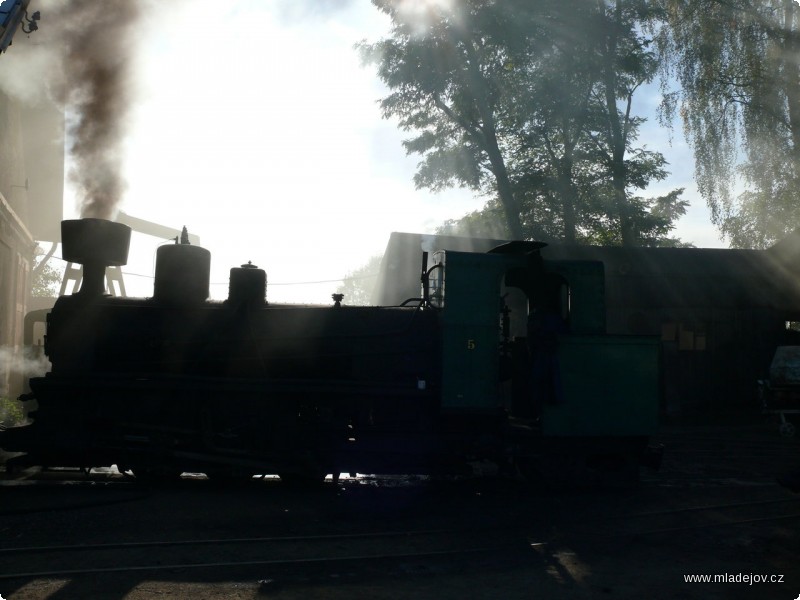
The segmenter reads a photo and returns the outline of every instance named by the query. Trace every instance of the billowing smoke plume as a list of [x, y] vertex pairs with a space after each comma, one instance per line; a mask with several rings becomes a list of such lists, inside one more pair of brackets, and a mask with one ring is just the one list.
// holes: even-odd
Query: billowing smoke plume
[[31, 3], [31, 10], [40, 10], [39, 30], [26, 39], [19, 30], [13, 43], [0, 62], [0, 89], [26, 103], [36, 102], [45, 93], [66, 109], [72, 167], [68, 175], [76, 190], [82, 217], [112, 218], [127, 186], [122, 175], [123, 143], [127, 131], [128, 116], [133, 97], [133, 64], [136, 27], [141, 14], [150, 4], [144, 0], [38, 0]]
[[68, 135], [73, 144], [70, 151], [73, 162], [69, 175], [81, 202], [81, 217], [113, 218], [126, 186], [122, 174], [122, 149], [131, 99], [132, 83], [132, 47], [134, 28], [142, 3], [129, 0], [70, 0], [62, 9], [55, 22], [64, 48], [63, 71], [65, 79], [62, 98], [69, 110]]

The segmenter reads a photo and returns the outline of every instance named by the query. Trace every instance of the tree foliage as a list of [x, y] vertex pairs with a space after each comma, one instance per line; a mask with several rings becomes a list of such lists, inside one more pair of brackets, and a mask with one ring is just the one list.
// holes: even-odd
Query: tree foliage
[[39, 258], [32, 271], [31, 278], [31, 289], [30, 294], [34, 297], [54, 297], [58, 295], [58, 290], [61, 283], [62, 275], [59, 271], [50, 265], [49, 260], [51, 252]]
[[664, 0], [669, 27], [663, 29], [660, 41], [663, 54], [665, 81], [676, 77], [681, 87], [668, 95], [663, 116], [669, 121], [675, 114], [681, 115], [686, 134], [694, 149], [698, 189], [710, 206], [714, 222], [735, 247], [766, 247], [800, 225], [800, 121], [800, 6], [791, 0]]
[[336, 293], [344, 294], [344, 298], [343, 303], [349, 305], [371, 305], [373, 293], [379, 272], [383, 255], [377, 255], [368, 259], [365, 264], [350, 272], [343, 278], [342, 283], [337, 289]]
[[422, 155], [415, 179], [416, 186], [437, 190], [457, 184], [483, 193], [489, 200], [483, 210], [443, 225], [443, 232], [492, 232], [492, 237], [533, 238], [542, 240], [587, 241], [601, 238], [632, 245], [667, 239], [663, 230], [686, 209], [678, 190], [658, 199], [642, 199], [635, 193], [667, 175], [663, 155], [635, 145], [642, 120], [632, 112], [634, 92], [656, 75], [658, 64], [652, 38], [646, 33], [648, 25], [659, 18], [660, 11], [648, 0], [464, 0], [458, 3], [373, 0], [374, 4], [392, 18], [392, 36], [372, 44], [360, 44], [365, 57], [378, 65], [378, 74], [391, 91], [380, 103], [385, 117], [397, 117], [400, 127], [414, 135], [404, 142], [407, 152]]

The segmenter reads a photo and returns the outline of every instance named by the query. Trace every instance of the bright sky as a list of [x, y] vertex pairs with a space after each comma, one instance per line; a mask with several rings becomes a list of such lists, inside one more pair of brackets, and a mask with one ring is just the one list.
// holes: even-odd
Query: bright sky
[[[407, 157], [401, 145], [404, 134], [380, 116], [377, 101], [385, 92], [372, 67], [363, 67], [353, 45], [364, 38], [372, 42], [388, 34], [389, 20], [365, 0], [320, 0], [230, 1], [195, 0], [181, 3], [158, 3], [140, 33], [142, 55], [139, 64], [141, 96], [136, 104], [127, 150], [127, 178], [130, 186], [121, 209], [134, 216], [177, 228], [186, 225], [212, 253], [212, 298], [225, 298], [229, 268], [250, 261], [267, 270], [270, 301], [328, 303], [341, 277], [364, 264], [369, 257], [383, 252], [391, 231], [430, 232], [445, 219], [456, 218], [483, 205], [483, 200], [462, 189], [438, 194], [415, 190], [412, 179], [418, 157]], [[700, 246], [722, 246], [693, 187], [691, 153], [676, 130], [672, 149], [666, 144], [667, 135], [651, 122], [640, 141], [667, 154], [674, 176], [651, 190], [655, 195], [683, 185], [694, 208], [681, 222], [677, 235]], [[127, 272], [151, 276], [157, 239], [135, 234]], [[152, 279], [127, 275], [126, 284], [130, 295], [152, 295]], [[66, 217], [77, 216], [68, 198]]]

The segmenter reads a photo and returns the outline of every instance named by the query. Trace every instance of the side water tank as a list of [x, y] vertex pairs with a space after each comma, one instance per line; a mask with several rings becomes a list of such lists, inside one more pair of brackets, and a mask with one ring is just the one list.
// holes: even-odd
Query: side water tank
[[239, 306], [244, 304], [255, 307], [266, 305], [266, 289], [267, 281], [266, 272], [250, 262], [239, 267], [230, 269], [229, 292], [228, 302], [231, 306]]
[[173, 304], [187, 304], [202, 303], [209, 297], [210, 275], [210, 252], [203, 248], [185, 243], [170, 245], [164, 245], [157, 249], [154, 290], [154, 299], [158, 301]]

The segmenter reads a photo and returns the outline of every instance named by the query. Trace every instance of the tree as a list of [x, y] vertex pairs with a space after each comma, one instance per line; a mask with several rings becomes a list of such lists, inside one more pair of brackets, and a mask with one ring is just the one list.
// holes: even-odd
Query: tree
[[681, 242], [667, 236], [678, 218], [685, 213], [688, 203], [680, 198], [683, 190], [678, 188], [661, 197], [643, 198], [635, 193], [668, 175], [663, 154], [634, 146], [644, 119], [632, 112], [634, 94], [641, 86], [652, 81], [658, 71], [659, 63], [651, 30], [661, 20], [662, 10], [647, 0], [596, 0], [593, 11], [590, 4], [578, 7], [583, 17], [576, 27], [577, 31], [587, 30], [579, 42], [568, 38], [555, 57], [548, 57], [549, 66], [540, 68], [530, 77], [542, 89], [533, 97], [541, 112], [541, 106], [550, 107], [535, 128], [541, 135], [541, 146], [547, 150], [550, 168], [555, 174], [549, 176], [550, 187], [558, 192], [558, 202], [565, 207], [574, 206], [581, 211], [577, 231], [570, 232], [569, 210], [564, 210], [564, 241], [630, 245], [675, 245]]
[[393, 0], [373, 0], [376, 6], [391, 16], [393, 23], [393, 36], [372, 45], [361, 44], [364, 56], [379, 64], [379, 76], [394, 91], [380, 102], [385, 118], [398, 117], [404, 130], [416, 130], [420, 134], [404, 143], [407, 151], [426, 155], [415, 178], [416, 186], [440, 189], [455, 183], [478, 189], [490, 174], [512, 238], [523, 238], [519, 207], [511, 186], [501, 146], [503, 139], [498, 129], [498, 119], [503, 109], [501, 91], [508, 72], [503, 40], [496, 40], [497, 24], [508, 21], [509, 13], [478, 2], [465, 2], [461, 11], [451, 11], [442, 4], [430, 3], [423, 14], [410, 14], [406, 4]]
[[[380, 102], [385, 117], [397, 117], [401, 128], [416, 135], [404, 142], [407, 152], [423, 155], [415, 180], [416, 186], [438, 190], [451, 185], [466, 186], [489, 198], [485, 210], [466, 216], [467, 229], [503, 230], [502, 237], [578, 242], [598, 235], [597, 227], [613, 227], [622, 243], [632, 245], [646, 242], [648, 222], [640, 207], [672, 202], [671, 208], [660, 215], [680, 215], [682, 207], [678, 191], [659, 200], [640, 201], [631, 193], [666, 175], [663, 155], [633, 146], [641, 120], [631, 113], [632, 96], [638, 87], [656, 74], [657, 60], [642, 25], [658, 15], [646, 0], [535, 2], [523, 0], [467, 0], [450, 9], [443, 3], [415, 4], [426, 8], [413, 12], [399, 0], [373, 0], [393, 21], [392, 37], [373, 44], [360, 44], [365, 57], [378, 65], [378, 74], [392, 92]], [[444, 224], [445, 230], [457, 226], [455, 221]]]
[[[658, 247], [691, 247], [692, 245], [670, 235], [674, 228], [674, 222], [687, 211], [688, 202], [680, 198], [684, 188], [679, 188], [663, 196], [647, 199], [640, 196], [631, 196], [627, 198], [632, 219], [637, 225], [638, 243], [643, 246]], [[499, 207], [490, 200], [482, 210], [472, 212], [459, 219], [449, 219], [436, 229], [436, 234], [489, 238], [503, 238], [507, 235], [502, 226]], [[620, 232], [620, 228], [606, 219], [599, 211], [591, 216], [597, 221], [588, 225], [577, 241], [583, 244], [614, 246], [624, 245]], [[559, 239], [553, 236], [531, 235], [530, 239], [541, 241], [553, 241]], [[529, 221], [523, 212], [523, 222]]]
[[377, 280], [383, 255], [377, 255], [372, 257], [362, 266], [350, 272], [343, 278], [342, 284], [337, 288], [336, 293], [344, 294], [344, 298], [343, 303], [349, 305], [370, 305], [372, 302], [373, 291]]
[[509, 235], [503, 225], [502, 209], [495, 200], [489, 200], [483, 209], [472, 212], [458, 219], [448, 219], [436, 229], [436, 235], [452, 235], [469, 237], [503, 239]]
[[55, 297], [58, 293], [58, 288], [61, 283], [62, 274], [50, 265], [49, 261], [55, 249], [55, 243], [53, 249], [39, 259], [36, 263], [31, 274], [31, 289], [30, 293], [32, 297]]
[[[619, 221], [620, 237], [624, 245], [635, 245], [638, 241], [636, 211], [637, 203], [628, 200], [628, 187], [641, 187], [652, 179], [663, 179], [665, 174], [662, 168], [665, 159], [659, 154], [638, 149], [626, 161], [626, 154], [642, 120], [633, 116], [631, 112], [634, 93], [641, 85], [650, 81], [655, 75], [657, 62], [651, 48], [652, 40], [640, 32], [639, 25], [653, 19], [656, 13], [646, 0], [618, 0], [610, 2], [597, 0], [601, 26], [605, 34], [600, 46], [600, 84], [594, 93], [602, 96], [598, 99], [604, 121], [596, 133], [590, 134], [597, 142], [598, 157], [610, 176], [611, 196], [615, 214]], [[618, 108], [618, 101], [622, 101], [623, 106]]]
[[682, 117], [685, 134], [695, 150], [697, 186], [710, 207], [713, 221], [734, 247], [766, 247], [800, 225], [800, 121], [800, 40], [798, 32], [800, 9], [793, 0], [664, 0], [669, 26], [663, 29], [660, 40], [664, 61], [665, 83], [673, 77], [680, 83], [680, 89], [670, 92], [663, 107], [665, 120], [670, 121], [676, 113]]
[[[666, 195], [648, 199], [638, 196], [631, 196], [626, 199], [630, 219], [636, 226], [636, 233], [639, 245], [651, 247], [693, 247], [692, 243], [687, 243], [669, 235], [674, 230], [674, 221], [685, 213], [688, 205], [687, 201], [680, 199], [683, 187], [670, 192]], [[621, 236], [620, 228], [600, 223], [587, 233], [581, 242], [595, 245], [612, 246], [626, 245]]]

